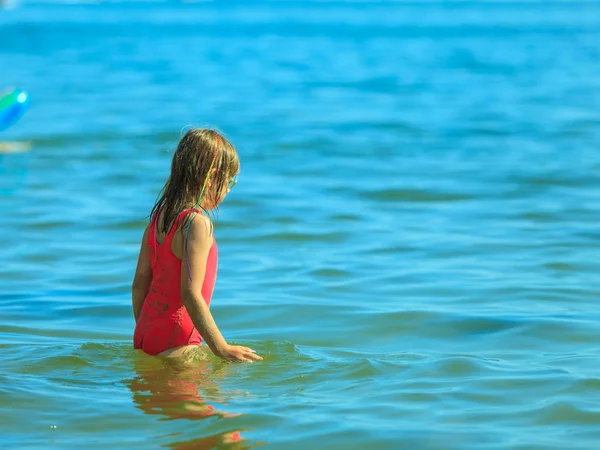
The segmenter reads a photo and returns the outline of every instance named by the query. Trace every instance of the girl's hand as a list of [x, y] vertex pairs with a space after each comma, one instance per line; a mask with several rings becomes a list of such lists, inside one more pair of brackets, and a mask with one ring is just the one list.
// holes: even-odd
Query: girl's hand
[[218, 356], [228, 361], [247, 362], [261, 361], [263, 358], [256, 354], [255, 351], [249, 348], [241, 346], [235, 346], [227, 345], [224, 349], [219, 352]]

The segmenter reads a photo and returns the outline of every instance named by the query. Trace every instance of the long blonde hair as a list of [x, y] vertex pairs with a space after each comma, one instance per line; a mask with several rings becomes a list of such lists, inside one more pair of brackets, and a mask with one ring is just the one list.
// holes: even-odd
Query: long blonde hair
[[[205, 213], [209, 212], [200, 204], [202, 199], [209, 200], [211, 205], [217, 206], [222, 194], [228, 187], [230, 181], [239, 171], [240, 165], [237, 153], [232, 144], [224, 137], [212, 129], [194, 128], [187, 131], [179, 143], [173, 157], [170, 175], [150, 213], [150, 220], [157, 219], [157, 230], [167, 234], [180, 213], [189, 208], [200, 207]], [[210, 183], [208, 191], [204, 191], [209, 179]], [[192, 216], [187, 216], [184, 225], [190, 220]]]

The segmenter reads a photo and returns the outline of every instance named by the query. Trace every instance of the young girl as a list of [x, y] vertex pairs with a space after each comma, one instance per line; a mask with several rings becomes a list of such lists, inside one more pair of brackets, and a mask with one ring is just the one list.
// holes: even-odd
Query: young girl
[[234, 147], [223, 137], [214, 131], [206, 129], [191, 129], [182, 138], [173, 157], [170, 176], [150, 214], [150, 223], [144, 233], [132, 288], [132, 304], [136, 325], [134, 335], [134, 347], [151, 355], [170, 356], [182, 356], [198, 348], [203, 338], [212, 352], [225, 360], [250, 362], [263, 359], [250, 348], [229, 345], [222, 336], [209, 310], [217, 272], [217, 250], [211, 219], [204, 213], [216, 209], [234, 185], [239, 171], [239, 160]]

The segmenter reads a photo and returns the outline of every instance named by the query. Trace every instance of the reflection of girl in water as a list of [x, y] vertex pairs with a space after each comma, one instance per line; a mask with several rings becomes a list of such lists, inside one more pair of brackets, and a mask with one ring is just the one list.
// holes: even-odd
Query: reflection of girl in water
[[[185, 362], [171, 359], [158, 359], [143, 357], [136, 357], [134, 363], [137, 376], [133, 379], [126, 382], [132, 392], [135, 405], [146, 414], [159, 415], [164, 416], [158, 420], [173, 420], [177, 419], [200, 420], [211, 417], [228, 418], [235, 416], [218, 410], [203, 400], [199, 394], [199, 388], [206, 392], [207, 396], [214, 401], [219, 401], [218, 385], [214, 382], [215, 375], [219, 377], [219, 372], [215, 372], [213, 365], [205, 361], [195, 360], [193, 365]], [[234, 443], [245, 444], [241, 448], [250, 448], [241, 436], [239, 430], [205, 437], [191, 441], [172, 444], [168, 447], [180, 449], [209, 449], [219, 445]]]

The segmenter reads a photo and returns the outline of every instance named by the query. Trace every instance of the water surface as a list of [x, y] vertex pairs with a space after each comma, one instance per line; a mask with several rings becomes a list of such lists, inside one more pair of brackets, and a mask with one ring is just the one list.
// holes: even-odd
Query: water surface
[[[24, 4], [0, 12], [0, 86], [14, 85], [29, 90], [33, 106], [19, 124], [1, 134], [1, 141], [30, 143], [31, 151], [0, 155], [0, 309], [0, 442], [5, 449], [61, 448], [150, 448], [505, 449], [596, 448], [600, 418], [598, 212], [600, 208], [600, 7], [594, 2], [519, 3], [269, 2]], [[215, 230], [220, 250], [220, 269], [212, 310], [227, 339], [256, 349], [266, 360], [252, 365], [225, 364], [208, 357], [192, 369], [166, 366], [131, 349], [132, 319], [129, 288], [147, 215], [169, 170], [170, 158], [183, 129], [187, 126], [219, 126], [238, 148], [243, 167], [238, 184], [222, 206]]]

